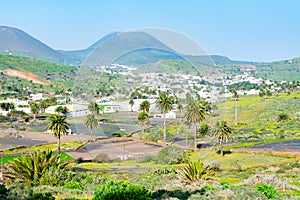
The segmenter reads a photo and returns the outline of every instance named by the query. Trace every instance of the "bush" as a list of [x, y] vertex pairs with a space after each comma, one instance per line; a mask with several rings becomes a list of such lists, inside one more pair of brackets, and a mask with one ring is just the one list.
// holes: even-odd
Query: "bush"
[[157, 156], [155, 160], [156, 163], [165, 164], [175, 164], [184, 163], [188, 160], [186, 155], [183, 149], [182, 149], [178, 147], [168, 146], [169, 147], [165, 147], [159, 151]]
[[81, 189], [81, 190], [85, 188], [83, 184], [79, 182], [75, 181], [70, 181], [72, 182], [67, 182], [63, 187], [63, 188], [74, 189]]
[[129, 182], [119, 181], [110, 181], [96, 189], [95, 194], [93, 198], [93, 200], [105, 200], [109, 199], [120, 200], [150, 200], [152, 195], [151, 191], [148, 189], [141, 185], [134, 184]]
[[209, 169], [211, 169], [215, 171], [219, 171], [220, 170], [220, 166], [221, 162], [218, 160], [217, 159], [213, 160], [204, 162], [204, 166]]
[[51, 193], [47, 192], [48, 193], [35, 193], [31, 196], [33, 197], [31, 197], [26, 200], [55, 200], [55, 196], [54, 198], [53, 195]]
[[278, 193], [276, 189], [271, 185], [266, 184], [262, 183], [258, 185], [257, 190], [267, 197], [268, 199], [272, 199], [277, 196], [278, 196]]
[[125, 136], [129, 134], [128, 133], [124, 131], [120, 131], [112, 133], [112, 136], [119, 137]]
[[31, 187], [27, 184], [22, 183], [18, 183], [16, 184], [12, 184], [8, 189], [7, 198], [9, 199], [26, 200], [32, 197], [33, 195], [33, 191]]
[[111, 160], [108, 155], [104, 153], [101, 153], [97, 155], [94, 160], [96, 162], [102, 163], [106, 163], [111, 162]]
[[286, 113], [280, 113], [277, 117], [277, 121], [282, 122], [288, 121], [290, 118]]
[[0, 184], [0, 199], [5, 196], [6, 196], [8, 191], [6, 187], [4, 186], [6, 185]]
[[138, 155], [136, 158], [136, 162], [140, 163], [151, 162], [153, 160], [153, 156], [149, 154], [140, 154], [142, 155]]
[[189, 162], [187, 166], [183, 167], [178, 173], [183, 182], [187, 184], [198, 185], [204, 184], [202, 183], [207, 180], [212, 176], [213, 172], [213, 170], [209, 169], [206, 167], [204, 167], [204, 165], [202, 161], [199, 160], [195, 162]]

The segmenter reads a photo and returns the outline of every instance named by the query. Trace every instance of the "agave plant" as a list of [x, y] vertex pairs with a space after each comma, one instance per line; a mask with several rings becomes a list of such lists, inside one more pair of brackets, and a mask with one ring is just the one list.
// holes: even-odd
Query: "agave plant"
[[213, 175], [214, 171], [208, 167], [205, 167], [204, 164], [201, 160], [197, 160], [199, 161], [191, 162], [190, 162], [178, 172], [179, 174], [179, 175], [184, 183], [189, 184], [196, 186], [197, 186], [201, 185], [204, 181], [208, 180]]
[[31, 154], [20, 157], [14, 160], [11, 164], [7, 166], [7, 171], [4, 172], [4, 177], [8, 179], [12, 180], [15, 182], [21, 182], [26, 183], [30, 185], [37, 185], [39, 184], [41, 179], [46, 172], [52, 167], [60, 168], [64, 168], [67, 164], [68, 163], [59, 161], [59, 157], [58, 155], [53, 153], [50, 149], [46, 151], [39, 151], [31, 153]]

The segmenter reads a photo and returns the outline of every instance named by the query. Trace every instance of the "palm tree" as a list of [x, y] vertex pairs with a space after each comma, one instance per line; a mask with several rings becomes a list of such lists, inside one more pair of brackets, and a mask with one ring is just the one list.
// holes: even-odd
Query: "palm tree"
[[191, 100], [185, 108], [185, 111], [184, 118], [186, 122], [186, 124], [191, 125], [194, 127], [194, 149], [196, 152], [197, 148], [197, 124], [200, 125], [200, 122], [204, 120], [206, 115], [206, 111], [204, 106], [201, 104], [199, 100], [197, 101]]
[[92, 114], [87, 115], [87, 117], [85, 123], [86, 127], [90, 129], [91, 133], [91, 137], [93, 138], [93, 129], [98, 127], [98, 121], [95, 116], [96, 115], [92, 113]]
[[182, 117], [183, 107], [183, 105], [182, 104], [178, 104], [177, 108], [179, 112], [180, 116], [181, 117]]
[[131, 112], [133, 112], [133, 110], [134, 100], [132, 99], [129, 100], [129, 104], [131, 107]]
[[142, 127], [142, 135], [144, 135], [144, 127], [147, 122], [149, 119], [149, 118], [148, 114], [144, 112], [140, 112], [137, 118], [139, 123]]
[[40, 109], [38, 104], [34, 102], [29, 102], [31, 112], [33, 115], [33, 121], [37, 120], [36, 119], [36, 116], [39, 112]]
[[165, 114], [171, 110], [173, 109], [173, 107], [172, 98], [164, 92], [161, 92], [156, 100], [156, 106], [163, 114], [163, 122], [164, 130], [163, 137], [164, 147], [166, 144], [166, 121]]
[[90, 102], [88, 106], [89, 111], [94, 114], [99, 114], [100, 110], [100, 109], [99, 105], [95, 102]]
[[55, 112], [57, 112], [57, 113], [65, 115], [71, 111], [65, 106], [58, 106], [57, 108], [56, 106]]
[[67, 121], [66, 122], [67, 117], [63, 115], [56, 114], [51, 116], [50, 117], [48, 120], [48, 124], [47, 128], [49, 131], [50, 129], [56, 138], [57, 136], [58, 153], [60, 158], [60, 141], [61, 135], [65, 135], [68, 129], [69, 129], [69, 125]]
[[142, 112], [148, 113], [150, 108], [150, 102], [146, 100], [144, 101], [140, 104], [139, 110], [144, 111]]
[[237, 126], [237, 111], [238, 107], [237, 109], [237, 103], [239, 96], [236, 90], [232, 90], [231, 92], [233, 96], [235, 103], [235, 123]]
[[68, 163], [66, 162], [60, 162], [59, 160], [59, 156], [58, 154], [54, 154], [51, 150], [41, 152], [41, 151], [34, 152], [28, 155], [23, 156], [16, 159], [11, 163], [8, 165], [7, 169], [4, 174], [4, 177], [11, 180], [15, 182], [19, 182], [26, 183], [30, 185], [35, 185], [40, 184], [43, 180], [43, 178], [47, 172], [51, 167], [63, 169]]
[[232, 131], [228, 124], [226, 123], [228, 122], [221, 120], [223, 121], [218, 121], [216, 127], [215, 134], [217, 135], [219, 144], [220, 145], [219, 149], [220, 147], [220, 152], [221, 156], [224, 156], [222, 148], [222, 146], [224, 142], [228, 142], [230, 138], [231, 131]]

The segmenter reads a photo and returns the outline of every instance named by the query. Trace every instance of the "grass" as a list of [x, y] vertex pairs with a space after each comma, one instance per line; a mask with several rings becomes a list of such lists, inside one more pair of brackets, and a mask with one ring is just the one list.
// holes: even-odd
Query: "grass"
[[125, 160], [127, 161], [118, 162], [106, 163], [102, 163], [90, 162], [82, 163], [75, 165], [75, 167], [82, 168], [90, 170], [95, 170], [108, 169], [119, 168], [117, 169], [135, 168], [152, 168], [168, 166], [169, 165], [156, 164], [152, 162], [144, 163], [138, 163], [134, 160]]
[[[47, 149], [54, 150], [54, 151], [57, 150], [57, 144], [55, 143], [51, 143], [53, 144], [46, 144], [35, 146], [30, 147], [18, 148], [11, 150], [6, 150], [2, 152], [5, 155], [14, 154], [18, 154], [29, 153], [35, 151], [42, 151]], [[61, 146], [61, 150], [64, 151], [74, 150], [75, 149], [83, 144], [83, 142], [79, 141], [77, 142], [72, 142], [62, 143]]]
[[[9, 163], [13, 162], [14, 159], [19, 158], [25, 156], [23, 155], [5, 155], [7, 156], [3, 156], [3, 161], [2, 158], [1, 159], [0, 157], [1, 161], [0, 163], [2, 164], [4, 160], [4, 164], [11, 164]], [[67, 161], [71, 161], [75, 159], [73, 158], [66, 153], [65, 152], [61, 152], [61, 160]]]
[[223, 157], [216, 153], [216, 151], [202, 150], [199, 152], [195, 153], [191, 153], [191, 160], [195, 161], [199, 159], [204, 160], [219, 160], [221, 163], [221, 169], [223, 169], [228, 170], [233, 169], [233, 165], [237, 162], [241, 165], [243, 169], [253, 168], [256, 167], [273, 165], [296, 161], [295, 160], [294, 158], [285, 158], [276, 156], [259, 154], [241, 153], [235, 153], [227, 154]]

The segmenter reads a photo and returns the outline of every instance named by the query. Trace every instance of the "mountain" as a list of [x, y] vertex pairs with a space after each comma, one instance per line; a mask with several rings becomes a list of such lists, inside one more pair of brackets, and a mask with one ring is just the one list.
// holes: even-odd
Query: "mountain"
[[[147, 33], [141, 32], [125, 32], [121, 34], [117, 34], [101, 43], [101, 44], [96, 46], [98, 47], [92, 50], [88, 56], [88, 57], [83, 64], [83, 66], [89, 66], [87, 67], [93, 66], [106, 65], [114, 63], [121, 57], [123, 57], [126, 55], [130, 55], [130, 53], [136, 53], [142, 50], [143, 54], [147, 54], [147, 49], [151, 50], [154, 49], [165, 52], [168, 52], [172, 54], [176, 54], [176, 52], [164, 44], [154, 37]], [[132, 62], [130, 63], [136, 66], [136, 63]], [[139, 54], [141, 57], [145, 55]], [[121, 64], [127, 64], [126, 62]], [[138, 58], [140, 61], [142, 60]], [[147, 63], [142, 63], [145, 64]]]
[[11, 54], [28, 57], [34, 58], [38, 59], [52, 62], [57, 63], [63, 62], [64, 58], [62, 55], [55, 50], [46, 45], [23, 31], [15, 28], [4, 26], [0, 26], [0, 53], [5, 54]]
[[97, 41], [87, 48], [86, 49], [69, 51], [58, 50], [58, 52], [64, 56], [67, 64], [71, 64], [77, 66], [82, 64], [88, 55], [90, 53], [100, 45], [107, 40], [108, 40], [120, 33], [121, 32], [113, 32], [109, 33]]

